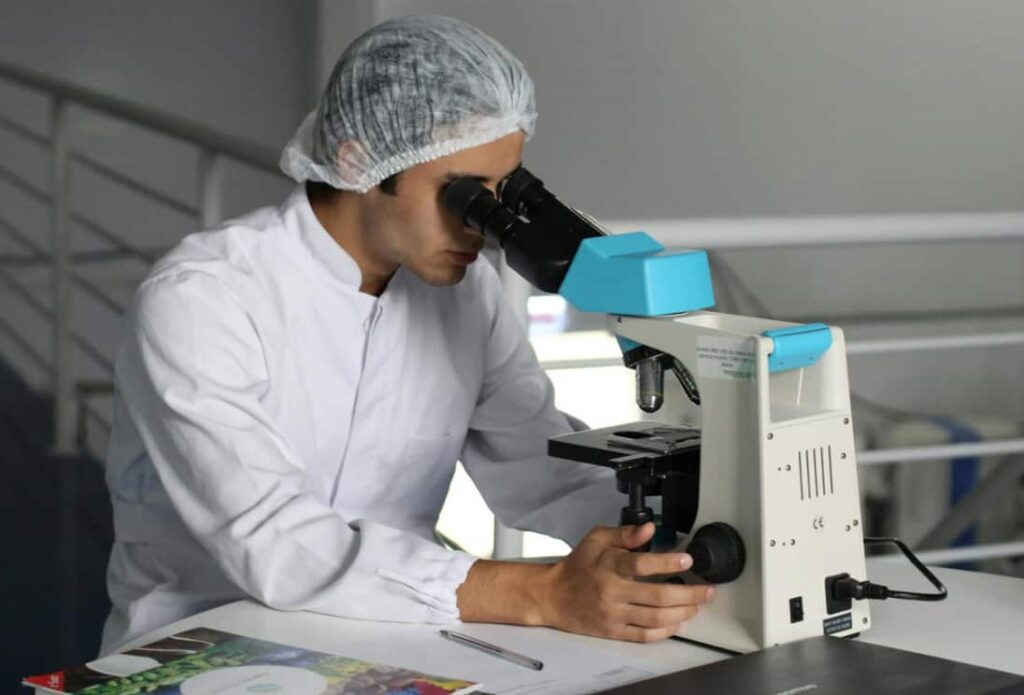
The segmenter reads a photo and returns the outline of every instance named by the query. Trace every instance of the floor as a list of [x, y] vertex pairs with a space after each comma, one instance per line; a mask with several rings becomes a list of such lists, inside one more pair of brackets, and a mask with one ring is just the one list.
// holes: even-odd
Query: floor
[[4, 636], [0, 646], [0, 693], [19, 692], [19, 678], [91, 659], [97, 652], [101, 627], [109, 608], [104, 577], [112, 535], [110, 507], [99, 461], [89, 458], [62, 459], [50, 454], [50, 401], [29, 390], [12, 371], [0, 362], [0, 617]]

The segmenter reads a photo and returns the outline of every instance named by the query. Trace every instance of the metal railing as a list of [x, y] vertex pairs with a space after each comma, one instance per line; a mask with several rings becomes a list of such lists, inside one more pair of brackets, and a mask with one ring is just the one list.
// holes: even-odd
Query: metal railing
[[[44, 191], [0, 162], [0, 180], [51, 209], [50, 250], [37, 243], [0, 213], [0, 232], [27, 252], [0, 258], [0, 283], [52, 326], [52, 349], [48, 356], [36, 349], [7, 318], [0, 316], [0, 329], [39, 367], [50, 374], [54, 404], [55, 452], [67, 455], [76, 451], [85, 422], [94, 422], [109, 432], [110, 423], [87, 405], [91, 395], [111, 393], [110, 381], [84, 382], [76, 377], [74, 351], [79, 350], [108, 374], [113, 374], [112, 362], [101, 350], [73, 329], [73, 288], [81, 289], [110, 311], [121, 313], [126, 307], [74, 269], [84, 263], [128, 258], [151, 264], [163, 250], [140, 247], [72, 208], [70, 193], [73, 169], [78, 167], [166, 208], [195, 218], [199, 229], [210, 226], [222, 219], [225, 157], [284, 179], [278, 168], [276, 151], [218, 131], [195, 121], [165, 113], [10, 64], [0, 63], [0, 76], [50, 98], [49, 132], [44, 136], [0, 113], [0, 128], [50, 152], [50, 187]], [[1024, 214], [1005, 214], [751, 220], [618, 222], [609, 226], [624, 229], [644, 228], [668, 247], [745, 248], [947, 242], [990, 240], [1024, 240]], [[87, 109], [173, 138], [199, 150], [195, 201], [182, 201], [125, 174], [89, 155], [76, 151], [69, 132], [74, 107]], [[1024, 332], [848, 342], [850, 355], [883, 354], [909, 350], [959, 349], [1024, 345]], [[861, 466], [978, 455], [1019, 454], [1024, 451], [1024, 439], [859, 452]], [[49, 307], [20, 284], [9, 268], [48, 265], [51, 270]], [[72, 253], [73, 225], [78, 225], [110, 246], [109, 250]], [[496, 530], [496, 556], [521, 554], [521, 535]], [[524, 309], [527, 294], [523, 281], [512, 273], [501, 272], [502, 281], [519, 309]], [[562, 360], [542, 364], [547, 369], [620, 365], [620, 359]], [[968, 549], [945, 551], [950, 561], [996, 550]], [[1024, 544], [1002, 544], [999, 556], [1024, 554]]]
[[[0, 76], [49, 97], [50, 122], [47, 135], [40, 134], [5, 115], [0, 115], [0, 128], [50, 152], [50, 190], [40, 188], [0, 162], [0, 180], [51, 210], [50, 249], [44, 248], [0, 213], [0, 232], [28, 253], [7, 258], [0, 266], [0, 282], [52, 326], [51, 355], [43, 355], [9, 322], [0, 318], [0, 329], [36, 364], [49, 373], [54, 405], [54, 452], [66, 456], [76, 451], [84, 418], [109, 428], [109, 422], [88, 407], [88, 396], [111, 391], [109, 383], [81, 385], [76, 377], [75, 350], [80, 351], [109, 375], [113, 374], [113, 363], [98, 347], [73, 329], [73, 289], [79, 289], [110, 311], [119, 314], [127, 307], [75, 269], [77, 265], [92, 261], [130, 259], [152, 264], [163, 250], [142, 247], [71, 208], [72, 170], [83, 169], [164, 208], [197, 219], [197, 228], [208, 227], [221, 220], [223, 208], [223, 159], [228, 158], [284, 179], [278, 168], [276, 151], [209, 128], [205, 125], [13, 65], [0, 62]], [[170, 137], [199, 150], [196, 201], [182, 201], [125, 174], [87, 154], [76, 151], [70, 136], [74, 108], [81, 108]], [[20, 284], [9, 269], [28, 265], [51, 267], [49, 307]], [[80, 226], [112, 248], [103, 252], [71, 253], [74, 225]]]

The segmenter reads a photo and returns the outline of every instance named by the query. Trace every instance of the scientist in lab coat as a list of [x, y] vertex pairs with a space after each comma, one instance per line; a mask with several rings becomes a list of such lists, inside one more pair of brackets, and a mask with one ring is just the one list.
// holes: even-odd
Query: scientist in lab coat
[[[649, 641], [669, 636], [712, 595], [709, 587], [642, 583], [637, 576], [677, 572], [693, 562], [685, 553], [630, 553], [653, 534], [653, 526], [614, 528], [622, 501], [609, 470], [546, 458], [546, 438], [571, 430], [491, 267], [479, 256], [484, 240], [441, 208], [440, 195], [450, 180], [472, 175], [491, 188], [517, 167], [536, 120], [533, 84], [520, 62], [477, 28], [447, 17], [407, 17], [383, 23], [361, 36], [341, 55], [316, 110], [306, 118], [282, 155], [282, 169], [300, 184], [281, 206], [263, 208], [186, 239], [156, 264], [137, 292], [117, 360], [114, 429], [106, 467], [116, 534], [107, 574], [113, 607], [104, 630], [104, 654], [162, 625], [246, 596], [273, 608], [368, 619], [435, 623], [482, 621], [537, 625], [626, 640]], [[511, 527], [543, 532], [576, 545], [568, 558], [550, 565], [483, 560], [439, 546], [433, 529], [459, 459], [498, 518]]]

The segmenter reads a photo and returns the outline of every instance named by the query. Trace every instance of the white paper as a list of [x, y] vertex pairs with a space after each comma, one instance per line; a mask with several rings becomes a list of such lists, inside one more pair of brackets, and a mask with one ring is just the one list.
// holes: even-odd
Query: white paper
[[[448, 640], [438, 635], [439, 625], [392, 623], [344, 619], [304, 612], [274, 612], [250, 602], [236, 602], [167, 627], [168, 632], [177, 632], [202, 625], [317, 651], [407, 668], [438, 676], [464, 679], [481, 683], [484, 691], [505, 695], [570, 694], [592, 692], [712, 662], [724, 657], [718, 652], [673, 640], [642, 644], [584, 637], [551, 629], [480, 623], [461, 623], [453, 626], [460, 632], [542, 661], [545, 667], [539, 672]], [[146, 636], [146, 642], [155, 640], [157, 632]]]
[[[487, 624], [463, 624], [458, 630], [478, 638], [542, 661], [545, 665], [543, 671], [537, 672], [446, 641], [446, 650], [436, 658], [448, 661], [466, 658], [465, 665], [470, 666], [468, 659], [473, 654], [471, 677], [484, 683], [484, 689], [497, 695], [536, 695], [552, 693], [563, 695], [587, 693], [652, 677], [666, 671], [665, 665], [641, 656], [625, 657], [620, 649], [623, 644], [604, 640], [582, 639], [559, 632], [545, 629], [527, 630]], [[642, 653], [644, 645], [628, 645]]]
[[217, 668], [189, 678], [181, 684], [181, 695], [252, 695], [256, 693], [287, 693], [291, 695], [317, 695], [327, 690], [328, 682], [323, 676], [315, 672], [302, 668], [277, 665], [245, 665], [241, 666]]

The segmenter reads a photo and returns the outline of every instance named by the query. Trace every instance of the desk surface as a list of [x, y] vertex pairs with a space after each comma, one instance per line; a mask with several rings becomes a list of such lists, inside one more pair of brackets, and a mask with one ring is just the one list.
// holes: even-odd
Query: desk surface
[[[900, 600], [875, 601], [871, 604], [873, 628], [860, 637], [864, 641], [1024, 675], [1024, 579], [933, 567], [934, 572], [947, 587], [950, 595], [943, 602], [924, 602]], [[868, 564], [871, 580], [893, 588], [931, 592], [932, 588], [903, 558], [896, 562], [872, 560]]]
[[[441, 675], [461, 677], [483, 682], [487, 691], [495, 693], [583, 693], [728, 658], [722, 653], [687, 642], [670, 640], [644, 645], [589, 638], [548, 629], [484, 624], [464, 624], [459, 630], [545, 661], [544, 671], [535, 672], [441, 639], [437, 633], [438, 626], [350, 620], [314, 614], [276, 612], [248, 600], [213, 609], [153, 632], [134, 643], [139, 645], [188, 628], [204, 626], [336, 654], [404, 666]], [[874, 601], [872, 607], [872, 628], [860, 637], [865, 641], [1024, 675], [1024, 580], [1020, 579], [937, 568], [936, 573], [949, 589], [949, 597], [944, 602]], [[874, 560], [869, 563], [871, 580], [895, 588], [928, 590], [925, 582], [910, 566]]]

